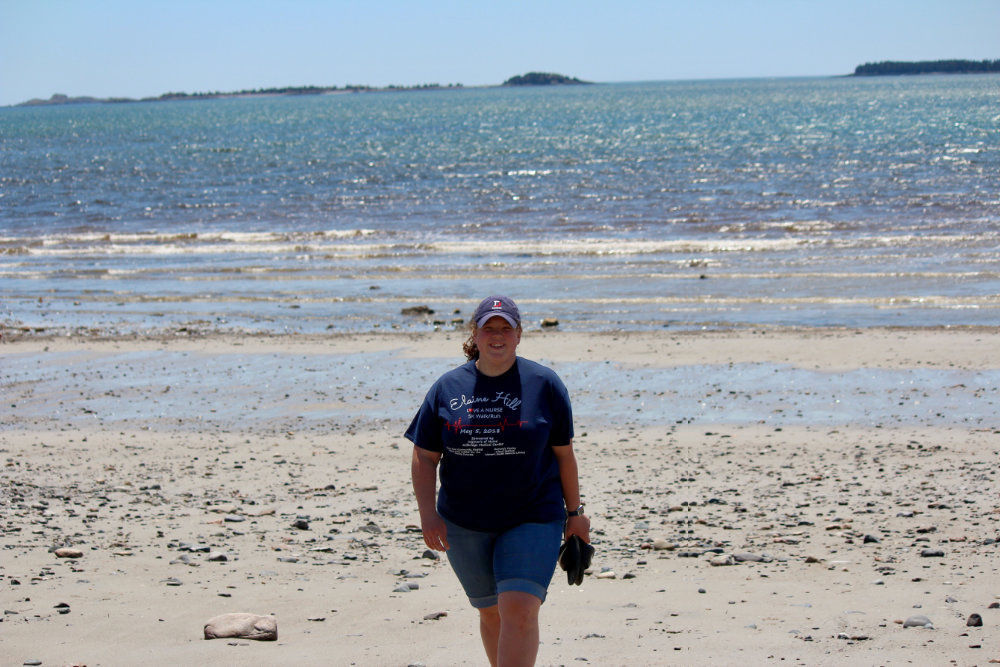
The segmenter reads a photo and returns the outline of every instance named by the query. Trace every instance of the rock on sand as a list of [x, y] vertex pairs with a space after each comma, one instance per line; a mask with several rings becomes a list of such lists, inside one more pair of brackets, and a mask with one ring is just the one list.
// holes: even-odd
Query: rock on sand
[[247, 613], [229, 613], [214, 617], [207, 622], [204, 627], [204, 639], [229, 638], [237, 638], [264, 641], [277, 641], [277, 624], [275, 616], [263, 616]]

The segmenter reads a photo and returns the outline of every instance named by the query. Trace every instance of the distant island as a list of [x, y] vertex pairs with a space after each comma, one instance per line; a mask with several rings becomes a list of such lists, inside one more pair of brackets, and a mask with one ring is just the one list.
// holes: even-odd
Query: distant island
[[954, 74], [977, 73], [1000, 73], [1000, 60], [984, 60], [980, 61], [964, 60], [938, 60], [936, 61], [922, 61], [910, 62], [886, 61], [875, 63], [867, 63], [856, 67], [853, 76], [915, 75], [920, 74]]
[[[198, 92], [194, 93], [170, 92], [158, 96], [135, 99], [122, 97], [100, 98], [88, 96], [72, 97], [62, 94], [55, 94], [48, 99], [34, 99], [15, 105], [21, 107], [79, 104], [119, 104], [164, 101], [180, 101], [264, 96], [319, 95], [325, 94], [415, 90], [440, 90], [465, 88], [461, 83], [444, 85], [432, 83], [409, 86], [391, 85], [381, 88], [364, 85], [348, 84], [343, 87], [329, 86], [312, 86], [268, 88], [227, 92]], [[503, 86], [586, 84], [590, 83], [579, 79], [551, 73], [531, 72], [526, 74], [512, 77], [503, 83]]]
[[170, 92], [155, 97], [139, 98], [98, 98], [86, 96], [80, 97], [71, 97], [61, 94], [55, 94], [47, 100], [35, 99], [15, 105], [21, 107], [69, 104], [110, 103], [133, 103], [144, 102], [196, 100], [263, 96], [318, 95], [324, 94], [381, 91], [416, 90], [431, 90], [463, 88], [462, 84], [450, 84], [446, 86], [434, 83], [411, 86], [392, 85], [382, 88], [376, 88], [371, 86], [349, 84], [341, 88], [334, 86], [312, 86], [269, 88], [228, 92], [198, 92], [194, 93]]
[[587, 84], [591, 83], [574, 78], [559, 74], [538, 72], [530, 72], [525, 74], [512, 77], [506, 80], [503, 84], [505, 86], [528, 86], [551, 85], [565, 85], [570, 84], [574, 85]]

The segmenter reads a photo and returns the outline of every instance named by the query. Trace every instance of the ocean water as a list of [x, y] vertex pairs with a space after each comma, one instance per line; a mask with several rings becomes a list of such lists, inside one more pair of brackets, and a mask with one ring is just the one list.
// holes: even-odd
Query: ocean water
[[[0, 325], [24, 330], [119, 333], [188, 331], [291, 332], [418, 331], [457, 325], [487, 293], [507, 293], [519, 302], [529, 327], [553, 317], [562, 329], [583, 331], [836, 326], [840, 327], [1000, 325], [1000, 76], [944, 76], [670, 82], [547, 88], [493, 88], [0, 109]], [[402, 314], [418, 304], [435, 311], [428, 317]]]

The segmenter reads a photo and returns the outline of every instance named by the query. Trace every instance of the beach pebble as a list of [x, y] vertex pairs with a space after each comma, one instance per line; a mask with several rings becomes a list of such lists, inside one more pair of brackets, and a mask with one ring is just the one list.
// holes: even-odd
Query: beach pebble
[[870, 534], [866, 534], [863, 539], [864, 544], [876, 543], [880, 543], [879, 538]]
[[977, 613], [972, 613], [968, 618], [966, 624], [969, 627], [983, 627], [983, 622], [982, 617]]
[[903, 623], [903, 628], [917, 627], [921, 627], [929, 629], [934, 629], [931, 621], [927, 616], [919, 615], [908, 617]]
[[228, 561], [228, 556], [223, 552], [211, 552], [207, 559], [211, 562], [224, 562]]
[[83, 554], [81, 550], [73, 548], [64, 547], [55, 550], [54, 553], [57, 558], [70, 558], [75, 559], [82, 558]]
[[660, 551], [671, 551], [676, 549], [677, 545], [668, 541], [664, 539], [658, 539], [653, 542], [652, 546], [653, 550]]
[[435, 612], [427, 614], [423, 616], [423, 620], [438, 620], [442, 618], [447, 617], [447, 612], [443, 611], [438, 611], [440, 612]]
[[436, 561], [440, 560], [440, 556], [434, 551], [430, 549], [425, 549], [421, 557], [423, 559], [433, 560]]
[[710, 563], [713, 567], [724, 566], [730, 566], [736, 564], [736, 560], [732, 555], [726, 554], [720, 554], [722, 555], [717, 555], [710, 559]]
[[275, 616], [262, 616], [249, 613], [228, 613], [211, 618], [204, 626], [204, 639], [230, 638], [250, 639], [260, 641], [277, 641], [277, 622]]
[[182, 581], [174, 577], [169, 578], [162, 581], [168, 586], [173, 586], [175, 587], [183, 585]]
[[943, 557], [945, 554], [943, 550], [939, 549], [924, 549], [920, 552], [921, 557]]

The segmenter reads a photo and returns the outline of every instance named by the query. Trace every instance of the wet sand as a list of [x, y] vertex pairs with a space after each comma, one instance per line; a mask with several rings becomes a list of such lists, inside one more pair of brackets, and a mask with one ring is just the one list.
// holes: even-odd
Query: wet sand
[[[991, 329], [878, 329], [590, 335], [527, 331], [519, 352], [549, 364], [565, 379], [574, 402], [582, 488], [594, 526], [595, 566], [578, 589], [557, 570], [543, 610], [539, 665], [784, 664], [985, 664], [999, 659], [1000, 515], [996, 462], [1000, 453], [1000, 334]], [[432, 379], [461, 360], [459, 332], [344, 336], [81, 338], [4, 337], [0, 349], [4, 397], [0, 410], [3, 524], [0, 575], [3, 651], [11, 665], [38, 659], [43, 664], [484, 665], [475, 618], [446, 562], [425, 558], [408, 476], [410, 444], [400, 436]], [[277, 616], [277, 642], [201, 638], [204, 622], [227, 611]], [[927, 616], [934, 628], [903, 627], [915, 616]], [[56, 547], [78, 548], [79, 558], [57, 558]], [[974, 612], [983, 618], [982, 628], [965, 625]]]

